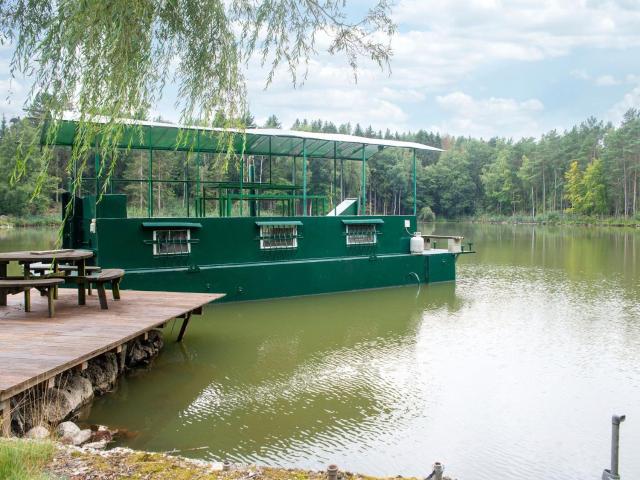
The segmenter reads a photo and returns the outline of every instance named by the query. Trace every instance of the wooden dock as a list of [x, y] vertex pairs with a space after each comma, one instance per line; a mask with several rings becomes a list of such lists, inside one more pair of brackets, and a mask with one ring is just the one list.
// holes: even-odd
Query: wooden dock
[[[48, 382], [57, 375], [73, 368], [85, 368], [87, 361], [111, 350], [119, 351], [125, 343], [140, 336], [145, 336], [149, 330], [163, 326], [173, 318], [183, 318], [182, 327], [178, 336], [181, 339], [192, 314], [200, 314], [203, 306], [223, 296], [218, 294], [133, 291], [122, 290], [120, 301], [108, 300], [109, 310], [100, 310], [98, 295], [87, 296], [86, 305], [78, 306], [76, 289], [60, 289], [55, 317], [49, 318], [47, 312], [47, 299], [38, 295], [32, 295], [32, 312], [24, 313], [22, 294], [9, 296], [7, 306], [0, 306], [0, 411], [9, 412], [10, 398], [42, 382]], [[7, 433], [10, 426], [9, 415], [4, 414], [1, 433]]]

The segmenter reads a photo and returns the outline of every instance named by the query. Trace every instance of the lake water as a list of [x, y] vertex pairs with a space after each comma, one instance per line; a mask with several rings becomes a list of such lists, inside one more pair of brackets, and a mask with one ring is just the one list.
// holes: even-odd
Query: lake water
[[[640, 479], [640, 231], [623, 229], [474, 225], [437, 225], [437, 233], [462, 234], [473, 241], [478, 253], [459, 258], [457, 283], [213, 306], [192, 322], [182, 345], [170, 340], [150, 371], [139, 371], [121, 380], [118, 390], [95, 401], [88, 421], [126, 428], [138, 434], [123, 443], [134, 448], [178, 452], [191, 457], [321, 469], [334, 462], [344, 469], [372, 474], [427, 475], [434, 460], [445, 463], [446, 473], [461, 479], [598, 479], [609, 461], [611, 413], [629, 415], [621, 430], [621, 477]], [[0, 231], [0, 249], [49, 247], [56, 234], [48, 230]], [[167, 328], [174, 340], [179, 325]]]

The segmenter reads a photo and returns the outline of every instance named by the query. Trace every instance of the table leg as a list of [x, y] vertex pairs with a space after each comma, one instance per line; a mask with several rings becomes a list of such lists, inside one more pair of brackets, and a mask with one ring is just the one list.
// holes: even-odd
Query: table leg
[[[55, 285], [53, 288], [53, 299], [57, 300], [58, 298], [58, 285]], [[58, 274], [59, 272], [59, 268], [58, 263], [55, 259], [53, 262], [54, 270], [54, 274]]]
[[[1, 264], [0, 262], [0, 278], [3, 278], [7, 277], [7, 263], [2, 262]], [[0, 292], [0, 306], [6, 306], [7, 302], [7, 293], [3, 290], [1, 291]]]
[[[30, 300], [30, 287], [25, 287], [24, 294], [24, 302], [25, 312], [29, 312], [31, 311]], [[23, 271], [23, 275], [24, 279], [28, 280], [30, 277], [30, 263], [25, 262], [23, 265], [24, 270]]]
[[50, 287], [46, 289], [48, 302], [48, 311], [49, 319], [53, 317], [55, 312], [54, 301], [54, 288], [56, 287]]
[[[85, 286], [84, 282], [78, 281], [78, 305], [85, 305], [86, 301], [86, 293]], [[85, 260], [84, 259], [77, 261], [77, 270], [79, 279], [86, 276], [85, 268]]]

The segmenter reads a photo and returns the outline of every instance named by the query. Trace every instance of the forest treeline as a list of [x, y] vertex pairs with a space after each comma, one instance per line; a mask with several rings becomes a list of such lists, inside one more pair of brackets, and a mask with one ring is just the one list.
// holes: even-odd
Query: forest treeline
[[[640, 217], [640, 110], [630, 108], [619, 125], [604, 122], [592, 117], [564, 132], [553, 130], [537, 138], [524, 138], [516, 141], [503, 138], [481, 139], [445, 136], [423, 130], [400, 133], [347, 124], [336, 125], [330, 121], [304, 119], [295, 121], [291, 129], [420, 142], [444, 149], [443, 153], [418, 151], [417, 186], [418, 211], [423, 218], [456, 218], [483, 215], [521, 215], [550, 218], [567, 213], [595, 216]], [[18, 216], [39, 214], [60, 208], [56, 205], [66, 184], [65, 170], [68, 154], [58, 153], [45, 167], [38, 156], [28, 160], [27, 174], [13, 185], [10, 180], [20, 138], [38, 133], [29, 119], [3, 118], [0, 127], [0, 214]], [[367, 212], [379, 214], [404, 214], [413, 212], [412, 159], [409, 153], [387, 148], [367, 161]], [[309, 194], [358, 197], [360, 190], [360, 162], [347, 162], [337, 173], [339, 190], [333, 191], [333, 161], [311, 159], [309, 163]], [[159, 166], [153, 176], [176, 180], [193, 175], [193, 164], [183, 152], [160, 152], [153, 157]], [[183, 206], [192, 199], [193, 192], [185, 194], [184, 185], [176, 181], [175, 185], [158, 183], [154, 192], [154, 210], [180, 214], [173, 206]], [[256, 165], [257, 179], [283, 183], [292, 181], [291, 159], [274, 159], [268, 174], [265, 158], [247, 160]], [[124, 154], [113, 174], [114, 179], [145, 178], [146, 159], [131, 152]], [[240, 175], [237, 165], [228, 165], [211, 159], [203, 162], [203, 178], [219, 179], [225, 176], [232, 180]], [[141, 183], [122, 181], [116, 190], [129, 194], [130, 203], [145, 211], [147, 190]], [[38, 194], [32, 199], [39, 172], [45, 170], [47, 178]], [[262, 127], [282, 128], [280, 121], [273, 114]], [[250, 115], [245, 121], [251, 127], [254, 119]]]

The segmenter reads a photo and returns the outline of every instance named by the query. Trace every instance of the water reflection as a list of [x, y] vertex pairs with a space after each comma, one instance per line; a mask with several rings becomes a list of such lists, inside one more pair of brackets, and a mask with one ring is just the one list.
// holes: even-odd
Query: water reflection
[[[183, 346], [170, 341], [152, 369], [126, 378], [117, 391], [96, 401], [89, 421], [123, 426], [139, 433], [124, 443], [133, 447], [166, 451], [176, 449], [190, 456], [323, 469], [331, 461], [352, 470], [376, 474], [426, 475], [434, 459], [444, 462], [450, 474], [461, 479], [494, 479], [497, 473], [504, 478], [537, 479], [553, 474], [556, 479], [597, 478], [608, 462], [611, 413], [626, 413], [629, 420], [622, 426], [621, 477], [640, 478], [640, 458], [634, 453], [640, 443], [640, 261], [640, 231], [625, 229], [438, 224], [435, 234], [461, 233], [473, 241], [479, 253], [459, 258], [458, 283], [395, 289], [215, 306], [192, 322]], [[167, 328], [170, 339], [177, 335], [178, 325]]]

